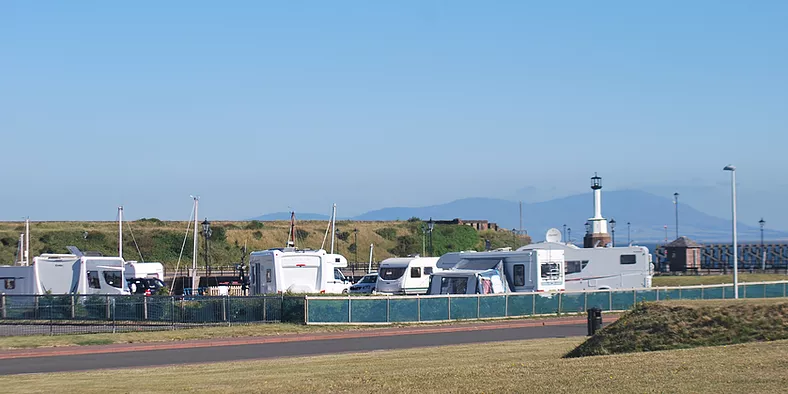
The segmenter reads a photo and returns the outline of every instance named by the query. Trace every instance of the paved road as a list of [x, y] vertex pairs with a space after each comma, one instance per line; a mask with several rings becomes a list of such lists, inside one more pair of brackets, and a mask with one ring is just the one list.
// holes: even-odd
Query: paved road
[[110, 346], [104, 349], [105, 353], [83, 354], [89, 349], [82, 349], [82, 354], [52, 355], [70, 351], [79, 353], [80, 349], [67, 350], [52, 350], [48, 356], [45, 349], [18, 353], [7, 352], [0, 361], [0, 375], [27, 373], [58, 372], [113, 368], [121, 368], [273, 358], [329, 354], [461, 344], [543, 338], [581, 336], [586, 334], [586, 325], [574, 320], [544, 326], [540, 325], [502, 324], [487, 326], [467, 326], [471, 329], [460, 330], [453, 328], [421, 328], [406, 334], [359, 333], [315, 335], [297, 340], [285, 340], [269, 339], [267, 343], [226, 344], [221, 346], [205, 344], [198, 347], [185, 347], [189, 344], [172, 345], [167, 349], [156, 349], [157, 344], [130, 345], [112, 350]]

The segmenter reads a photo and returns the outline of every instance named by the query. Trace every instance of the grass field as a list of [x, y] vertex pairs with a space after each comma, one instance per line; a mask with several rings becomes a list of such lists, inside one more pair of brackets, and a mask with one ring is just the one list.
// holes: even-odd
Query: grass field
[[[724, 284], [733, 283], [733, 274], [727, 275], [699, 275], [677, 276], [665, 275], [667, 276], [654, 276], [652, 282], [652, 286], [659, 287], [703, 285]], [[783, 281], [788, 280], [788, 275], [782, 274], [758, 274], [740, 273], [738, 278], [740, 282], [754, 282], [777, 281]]]
[[270, 360], [132, 369], [122, 371], [110, 370], [70, 373], [0, 376], [0, 385], [16, 393], [53, 392], [103, 393], [110, 389], [132, 388], [118, 381], [118, 376], [133, 376], [133, 391], [144, 392], [262, 392], [295, 393], [320, 392], [375, 393], [406, 392], [431, 393], [549, 392], [554, 393], [604, 392], [627, 393], [686, 392], [730, 393], [783, 392], [788, 385], [788, 341], [633, 354], [565, 359], [560, 357], [585, 339], [583, 337], [467, 345]]

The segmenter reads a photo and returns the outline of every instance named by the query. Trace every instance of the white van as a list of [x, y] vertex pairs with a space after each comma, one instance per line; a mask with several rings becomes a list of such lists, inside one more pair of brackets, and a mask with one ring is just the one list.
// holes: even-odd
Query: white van
[[323, 250], [300, 250], [290, 247], [253, 252], [250, 255], [250, 295], [276, 294], [285, 292], [302, 293], [318, 293], [347, 294], [351, 285], [350, 281], [342, 274], [340, 268], [347, 267], [347, 259], [340, 254], [330, 254]]
[[421, 257], [417, 256], [402, 258], [391, 258], [381, 261], [375, 288], [375, 294], [425, 294], [428, 288], [430, 275], [439, 270], [436, 265], [439, 259], [436, 257]]

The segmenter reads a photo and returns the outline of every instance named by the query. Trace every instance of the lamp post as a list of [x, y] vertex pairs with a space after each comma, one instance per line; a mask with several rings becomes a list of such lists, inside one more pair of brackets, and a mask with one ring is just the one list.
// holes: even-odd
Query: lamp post
[[[205, 270], [206, 276], [210, 276], [209, 267], [209, 243], [208, 241], [212, 235], [212, 231], [210, 227], [210, 222], [206, 219], [202, 223], [202, 232], [205, 239], [204, 253], [205, 261]], [[206, 285], [207, 287], [207, 280]]]
[[629, 222], [627, 222], [627, 234], [628, 240], [627, 245], [630, 246], [631, 244], [631, 223]]
[[517, 243], [517, 229], [513, 228], [512, 230], [513, 238], [513, 249], [515, 250], [518, 248]]
[[735, 175], [736, 167], [732, 165], [728, 165], [723, 168], [724, 171], [731, 171], [731, 183], [732, 205], [732, 231], [733, 255], [734, 263], [733, 261], [734, 279], [734, 297], [739, 299], [738, 282], [738, 253], [736, 213], [736, 177]]
[[433, 244], [432, 235], [434, 228], [434, 222], [430, 216], [430, 218], [428, 222], [429, 240], [429, 256], [432, 257], [433, 255]]
[[664, 225], [665, 235], [665, 244], [669, 243], [668, 242], [668, 226], [666, 225]]
[[567, 225], [565, 224], [563, 224], [563, 236], [566, 240], [567, 244], [569, 242], [569, 238], [567, 236]]
[[763, 218], [761, 218], [758, 223], [759, 223], [760, 229], [760, 241], [762, 257], [762, 270], [765, 271], [766, 267], [766, 252], [764, 248], [764, 230], [765, 222]]
[[679, 222], [678, 205], [678, 201], [679, 193], [676, 192], [673, 194], [674, 196], [675, 214], [675, 225], [676, 239], [680, 238], [679, 237]]
[[612, 235], [612, 246], [615, 247], [615, 228], [616, 222], [614, 218], [612, 219], [611, 219], [610, 223]]
[[354, 259], [354, 263], [351, 267], [351, 274], [354, 278], [355, 280], [355, 275], [354, 271], [355, 269], [355, 265], [357, 265], [358, 261], [358, 229], [354, 227], [354, 255], [355, 255]]
[[586, 234], [590, 234], [591, 229], [591, 225], [590, 222], [586, 221], [584, 225], [585, 227]]
[[571, 228], [567, 228], [567, 242], [568, 244], [571, 243]]

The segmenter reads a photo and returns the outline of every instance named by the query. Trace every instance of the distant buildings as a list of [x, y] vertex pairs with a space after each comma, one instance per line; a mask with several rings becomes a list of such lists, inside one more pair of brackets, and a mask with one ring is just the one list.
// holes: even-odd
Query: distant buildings
[[465, 220], [458, 218], [451, 220], [438, 220], [433, 222], [436, 224], [443, 224], [464, 225], [469, 226], [479, 231], [491, 230], [496, 231], [500, 231], [498, 224], [487, 220]]

